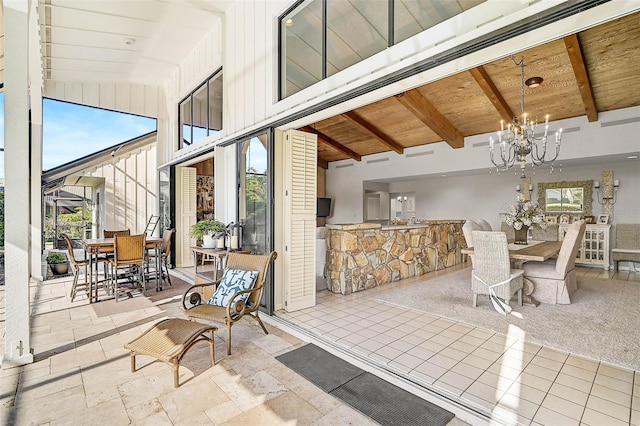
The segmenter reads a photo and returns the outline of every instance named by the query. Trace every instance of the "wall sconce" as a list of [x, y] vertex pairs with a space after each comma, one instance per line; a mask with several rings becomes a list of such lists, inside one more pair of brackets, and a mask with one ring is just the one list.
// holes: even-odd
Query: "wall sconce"
[[594, 181], [594, 186], [596, 193], [596, 199], [600, 205], [604, 205], [607, 201], [611, 201], [612, 205], [616, 203], [617, 199], [617, 191], [620, 185], [620, 181], [616, 178], [613, 182], [613, 196], [604, 196], [600, 194], [600, 181]]
[[[516, 192], [520, 193], [522, 189], [521, 186], [522, 185], [516, 185]], [[533, 189], [533, 186], [531, 185], [530, 186], [529, 184], [528, 189], [530, 193]]]
[[397, 199], [398, 202], [402, 203], [406, 201], [407, 201], [408, 197], [406, 196], [398, 196]]

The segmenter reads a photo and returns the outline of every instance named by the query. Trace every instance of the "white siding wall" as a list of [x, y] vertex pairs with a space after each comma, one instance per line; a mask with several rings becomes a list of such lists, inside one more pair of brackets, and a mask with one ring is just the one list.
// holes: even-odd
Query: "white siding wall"
[[156, 155], [156, 144], [154, 143], [144, 148], [136, 150], [119, 157], [114, 158], [94, 166], [84, 171], [83, 175], [105, 178], [104, 197], [101, 201], [103, 207], [102, 228], [112, 230], [130, 228], [132, 233], [144, 233], [148, 219], [151, 214], [158, 214]]

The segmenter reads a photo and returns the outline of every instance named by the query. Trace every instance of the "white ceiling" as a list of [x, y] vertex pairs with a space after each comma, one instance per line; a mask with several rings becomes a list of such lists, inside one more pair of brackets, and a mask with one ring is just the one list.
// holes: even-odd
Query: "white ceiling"
[[[45, 80], [76, 81], [101, 81], [152, 84], [161, 84], [174, 72], [179, 63], [222, 17], [222, 13], [232, 0], [39, 0], [40, 29], [42, 41], [43, 71]], [[4, 81], [4, 43], [0, 43], [0, 82]], [[0, 40], [4, 41], [4, 31], [0, 19]]]

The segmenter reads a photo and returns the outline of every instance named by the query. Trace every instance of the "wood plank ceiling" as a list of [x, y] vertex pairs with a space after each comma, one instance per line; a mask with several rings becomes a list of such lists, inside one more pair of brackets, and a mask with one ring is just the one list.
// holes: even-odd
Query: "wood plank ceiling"
[[[329, 162], [347, 159], [361, 160], [363, 156], [390, 151], [402, 154], [405, 148], [445, 141], [453, 148], [464, 147], [464, 137], [497, 131], [501, 118], [508, 124], [514, 114], [521, 115], [521, 81], [520, 68], [508, 56], [475, 68], [312, 124], [300, 130], [318, 133], [318, 164], [326, 169]], [[552, 121], [587, 115], [589, 121], [597, 121], [600, 112], [636, 106], [640, 105], [640, 13], [636, 13], [611, 22], [517, 53], [515, 58], [525, 57], [525, 79], [535, 76], [544, 77], [543, 85], [533, 88], [525, 87], [525, 112], [534, 117], [538, 114], [549, 114]], [[545, 120], [544, 115], [537, 115], [538, 122]]]

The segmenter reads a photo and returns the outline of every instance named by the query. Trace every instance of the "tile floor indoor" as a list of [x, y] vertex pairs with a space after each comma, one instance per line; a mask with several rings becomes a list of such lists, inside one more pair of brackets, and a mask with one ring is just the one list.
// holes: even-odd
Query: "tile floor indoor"
[[[216, 365], [211, 367], [206, 343], [194, 346], [186, 355], [180, 369], [180, 387], [174, 390], [169, 366], [145, 356], [138, 357], [138, 371], [131, 374], [129, 356], [123, 345], [164, 317], [183, 317], [178, 294], [155, 297], [154, 306], [100, 317], [83, 296], [69, 302], [70, 279], [58, 279], [32, 284], [32, 345], [36, 362], [27, 366], [0, 370], [0, 424], [30, 425], [53, 424], [163, 425], [228, 424], [366, 425], [376, 423], [326, 393], [279, 363], [274, 357], [310, 341], [330, 346], [383, 372], [430, 393], [434, 389], [449, 400], [463, 402], [462, 414], [451, 423], [464, 424], [461, 418], [473, 424], [534, 424], [640, 425], [640, 373], [521, 341], [510, 341], [506, 336], [409, 309], [402, 310], [370, 298], [384, 287], [348, 296], [319, 291], [317, 307], [290, 314], [279, 313], [267, 323], [270, 334], [265, 336], [254, 321], [242, 321], [233, 327], [233, 354], [227, 357], [224, 331], [216, 334]], [[4, 350], [4, 322], [0, 322], [0, 351]], [[0, 308], [4, 320], [4, 287], [0, 285]], [[457, 270], [453, 268], [424, 276], [420, 280]], [[580, 268], [580, 273], [592, 274], [601, 272]], [[627, 274], [627, 278], [638, 281], [640, 274]], [[389, 288], [414, 280], [392, 283]]]
[[[373, 299], [374, 294], [400, 286], [456, 271], [460, 266], [345, 296], [322, 291], [317, 294], [317, 307], [278, 315], [330, 344], [356, 354], [419, 385], [457, 399], [470, 408], [477, 410], [498, 423], [533, 425], [640, 425], [640, 372], [585, 358], [434, 315]], [[578, 275], [585, 274], [603, 279], [615, 278], [640, 282], [640, 273], [604, 271], [600, 269], [578, 268]]]

